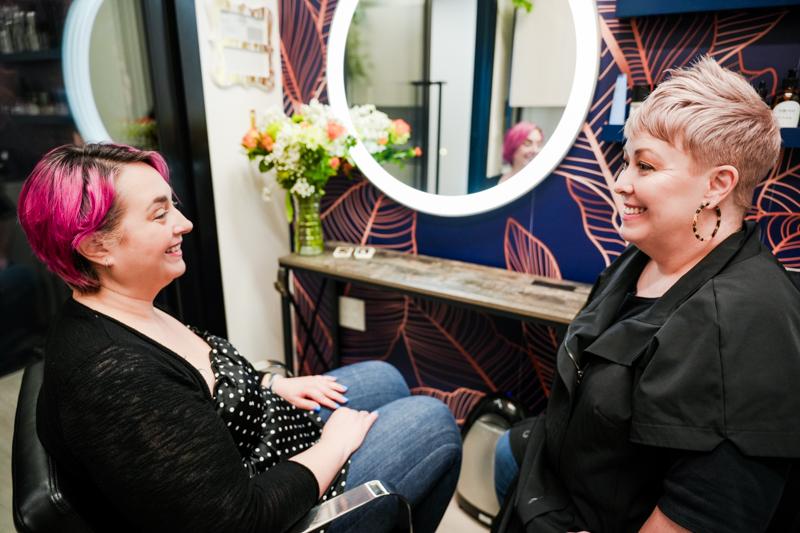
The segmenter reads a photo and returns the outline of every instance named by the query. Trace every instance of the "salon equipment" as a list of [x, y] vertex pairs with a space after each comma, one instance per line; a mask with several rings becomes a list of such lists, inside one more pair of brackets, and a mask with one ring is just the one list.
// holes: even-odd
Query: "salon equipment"
[[[101, 494], [77, 493], [69, 477], [46, 452], [38, 438], [36, 427], [36, 404], [42, 382], [44, 363], [40, 361], [29, 366], [23, 375], [15, 421], [12, 454], [13, 518], [16, 529], [21, 532], [32, 533], [89, 533], [109, 530], [109, 526], [114, 524], [116, 517], [110, 505], [104, 505]], [[398, 530], [411, 532], [410, 505], [394, 489], [379, 481], [370, 481], [333, 498], [311, 509], [288, 533], [309, 533], [357, 508], [376, 500], [390, 496], [396, 497], [400, 512]]]
[[502, 393], [495, 393], [485, 397], [478, 402], [468, 416], [462, 428], [463, 446], [462, 467], [455, 495], [459, 507], [476, 520], [489, 527], [500, 509], [495, 492], [494, 477], [494, 455], [497, 442], [504, 432], [512, 426], [526, 417], [525, 409], [518, 400]]

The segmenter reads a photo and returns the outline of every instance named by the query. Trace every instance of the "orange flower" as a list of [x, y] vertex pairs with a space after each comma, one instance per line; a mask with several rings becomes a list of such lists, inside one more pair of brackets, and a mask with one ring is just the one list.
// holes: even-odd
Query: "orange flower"
[[414, 155], [418, 157], [422, 155], [422, 151], [420, 147], [419, 148], [418, 146], [414, 148]]
[[392, 121], [394, 127], [395, 135], [402, 136], [410, 132], [411, 130], [410, 126], [402, 119], [396, 119]]
[[329, 121], [327, 124], [327, 132], [330, 140], [332, 141], [341, 136], [345, 132], [345, 128], [341, 125], [335, 122]]
[[310, 123], [306, 121], [302, 121], [304, 122], [300, 123], [300, 127], [303, 129], [305, 129], [311, 126], [311, 123]]
[[337, 157], [335, 156], [331, 158], [330, 162], [330, 166], [335, 169], [339, 167], [340, 163], [340, 159]]
[[242, 140], [242, 145], [246, 148], [251, 149], [256, 148], [258, 142], [257, 140], [259, 133], [256, 127], [252, 127], [246, 134]]
[[259, 144], [264, 148], [267, 150], [272, 151], [274, 146], [274, 139], [268, 134], [264, 134], [264, 136], [259, 140]]
[[377, 140], [377, 141], [379, 145], [386, 145], [388, 141], [388, 139], [384, 137], [382, 137]]

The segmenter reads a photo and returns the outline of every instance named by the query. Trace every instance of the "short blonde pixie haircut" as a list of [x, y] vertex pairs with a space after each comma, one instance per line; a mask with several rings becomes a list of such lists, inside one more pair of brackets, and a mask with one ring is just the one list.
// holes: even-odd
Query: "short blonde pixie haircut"
[[625, 124], [625, 138], [630, 139], [646, 134], [666, 142], [690, 155], [695, 164], [695, 172], [701, 172], [716, 165], [731, 165], [739, 171], [739, 181], [733, 192], [734, 203], [746, 212], [750, 208], [755, 188], [777, 162], [780, 151], [781, 137], [778, 122], [769, 108], [743, 76], [722, 67], [711, 57], [705, 55], [690, 68], [670, 70], [671, 77], [660, 85], [630, 117]]

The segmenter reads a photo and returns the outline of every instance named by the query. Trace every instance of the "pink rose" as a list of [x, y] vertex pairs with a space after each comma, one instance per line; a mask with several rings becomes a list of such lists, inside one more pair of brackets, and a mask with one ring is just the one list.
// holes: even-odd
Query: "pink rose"
[[246, 134], [242, 140], [242, 144], [245, 148], [252, 149], [257, 147], [258, 141], [257, 140], [259, 133], [256, 127], [252, 127]]
[[330, 140], [332, 141], [341, 136], [345, 132], [345, 128], [341, 125], [335, 122], [329, 121], [327, 124], [327, 132]]
[[402, 119], [397, 119], [392, 121], [394, 128], [395, 134], [398, 136], [402, 136], [410, 132], [411, 130], [410, 126]]

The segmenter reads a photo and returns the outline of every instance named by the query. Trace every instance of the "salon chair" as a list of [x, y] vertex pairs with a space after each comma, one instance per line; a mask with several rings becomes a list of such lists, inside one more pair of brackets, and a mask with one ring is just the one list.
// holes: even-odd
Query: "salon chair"
[[[42, 382], [44, 361], [38, 361], [25, 370], [20, 390], [15, 422], [12, 456], [13, 518], [17, 531], [27, 533], [89, 533], [113, 530], [114, 518], [112, 508], [100, 494], [87, 494], [78, 492], [74, 483], [46, 452], [38, 438], [36, 427], [36, 404]], [[399, 523], [396, 530], [412, 532], [410, 504], [391, 487], [380, 481], [370, 481], [345, 492], [313, 508], [285, 533], [308, 533], [362, 506], [392, 495], [397, 500]]]

